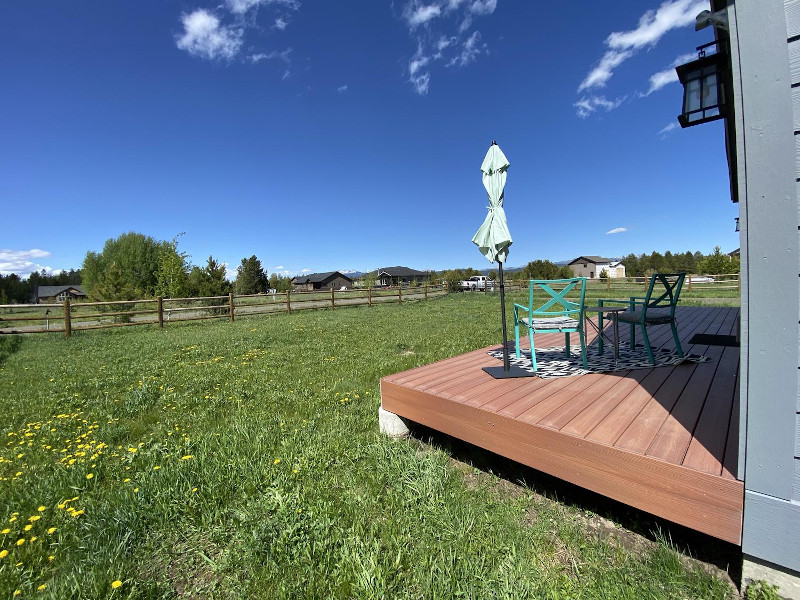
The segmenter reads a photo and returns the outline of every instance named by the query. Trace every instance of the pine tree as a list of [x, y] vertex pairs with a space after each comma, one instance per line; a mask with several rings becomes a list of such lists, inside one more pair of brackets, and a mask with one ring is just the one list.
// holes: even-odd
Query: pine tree
[[254, 254], [249, 258], [242, 259], [241, 265], [237, 268], [237, 277], [234, 283], [234, 289], [236, 294], [241, 295], [263, 293], [267, 292], [269, 280], [266, 273], [263, 268], [259, 259]]

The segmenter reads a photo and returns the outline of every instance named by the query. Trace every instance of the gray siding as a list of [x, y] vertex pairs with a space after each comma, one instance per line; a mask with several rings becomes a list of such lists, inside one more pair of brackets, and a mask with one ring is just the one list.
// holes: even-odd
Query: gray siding
[[800, 402], [800, 231], [797, 184], [800, 173], [800, 95], [791, 83], [800, 84], [800, 41], [791, 38], [800, 34], [800, 0], [737, 0], [729, 6], [733, 80], [740, 211], [742, 271], [742, 331], [741, 376], [742, 419], [739, 425], [743, 451], [745, 495], [745, 508], [742, 549], [745, 554], [800, 572], [800, 519], [798, 449], [798, 406]]

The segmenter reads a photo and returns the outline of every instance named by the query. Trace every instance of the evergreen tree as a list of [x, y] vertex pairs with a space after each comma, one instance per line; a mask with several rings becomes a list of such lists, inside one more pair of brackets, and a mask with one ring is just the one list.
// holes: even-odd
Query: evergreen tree
[[217, 261], [211, 256], [209, 256], [206, 266], [202, 268], [195, 266], [192, 269], [188, 277], [188, 289], [190, 294], [201, 297], [220, 296], [230, 293], [231, 285], [225, 277], [226, 273], [225, 265]]
[[268, 288], [268, 277], [261, 264], [260, 260], [254, 255], [249, 258], [242, 259], [241, 265], [237, 268], [237, 277], [234, 283], [234, 289], [236, 294], [241, 295], [261, 293], [265, 293]]

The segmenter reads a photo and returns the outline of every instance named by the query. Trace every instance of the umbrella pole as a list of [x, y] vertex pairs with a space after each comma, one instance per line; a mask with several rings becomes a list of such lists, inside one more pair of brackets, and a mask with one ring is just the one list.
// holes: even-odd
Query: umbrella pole
[[503, 343], [503, 367], [485, 367], [482, 369], [496, 379], [510, 378], [531, 377], [536, 374], [516, 366], [511, 366], [508, 351], [507, 332], [504, 287], [504, 277], [503, 273], [502, 262], [498, 261], [499, 273], [502, 327]]
[[502, 262], [498, 260], [500, 294], [501, 310], [502, 324], [503, 346], [503, 370], [507, 373], [510, 369], [510, 363], [508, 354], [507, 339], [506, 308], [505, 310], [504, 278]]

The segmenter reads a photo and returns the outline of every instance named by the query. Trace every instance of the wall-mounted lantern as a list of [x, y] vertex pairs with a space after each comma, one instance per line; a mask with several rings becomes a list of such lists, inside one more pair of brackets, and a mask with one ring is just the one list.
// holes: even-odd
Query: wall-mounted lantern
[[705, 48], [712, 45], [717, 45], [715, 41], [697, 48], [700, 57], [695, 61], [676, 67], [676, 72], [681, 83], [684, 87], [683, 106], [682, 114], [678, 116], [679, 124], [684, 128], [716, 120], [725, 117], [725, 98], [723, 81], [721, 75], [723, 68], [723, 55], [718, 52], [710, 55], [705, 55]]

